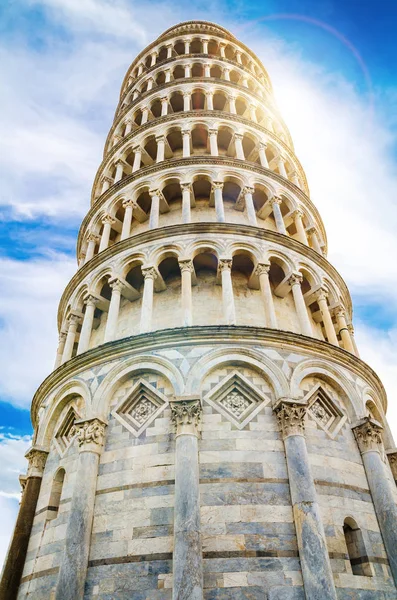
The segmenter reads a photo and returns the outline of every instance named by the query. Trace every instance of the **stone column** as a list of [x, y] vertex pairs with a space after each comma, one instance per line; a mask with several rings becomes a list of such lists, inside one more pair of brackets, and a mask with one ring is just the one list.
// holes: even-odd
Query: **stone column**
[[[211, 76], [210, 71], [211, 65], [207, 63], [204, 66], [204, 77], [209, 78]], [[208, 95], [208, 92], [207, 93]]]
[[183, 151], [183, 158], [190, 157], [190, 137], [191, 133], [189, 129], [183, 129], [182, 131]]
[[307, 407], [292, 400], [282, 399], [275, 404], [274, 408], [281, 431], [284, 443], [295, 526], [303, 579], [305, 595], [308, 600], [336, 600], [336, 594], [326, 541], [324, 530], [320, 515], [314, 483], [310, 468], [304, 433], [304, 421]]
[[156, 52], [152, 52], [151, 55], [151, 67], [155, 66], [158, 53]]
[[242, 63], [242, 61], [241, 52], [237, 51], [236, 54], [236, 59], [237, 63], [241, 65]]
[[392, 574], [396, 585], [397, 583], [397, 507], [389, 480], [386, 475], [385, 466], [382, 461], [383, 449], [383, 445], [381, 433], [382, 428], [378, 422], [369, 417], [365, 417], [352, 427], [362, 458], [375, 510], [386, 551], [389, 561]]
[[137, 99], [139, 95], [139, 94], [138, 90], [134, 90], [132, 99], [133, 101]]
[[337, 328], [343, 344], [343, 348], [350, 353], [355, 354], [355, 350], [352, 341], [349, 330], [347, 326], [345, 312], [342, 307], [339, 307], [335, 313], [337, 324]]
[[166, 116], [168, 113], [168, 97], [162, 97], [161, 100], [161, 116]]
[[231, 275], [232, 259], [220, 259], [218, 267], [221, 273], [223, 306], [224, 318], [225, 324], [230, 325], [236, 324], [236, 320], [233, 289]]
[[208, 54], [208, 46], [209, 40], [207, 39], [202, 39], [203, 49], [203, 54]]
[[223, 77], [226, 81], [230, 81], [230, 69], [228, 68], [224, 68], [223, 71]]
[[297, 314], [300, 326], [301, 333], [308, 336], [312, 336], [313, 334], [311, 325], [307, 311], [306, 305], [304, 300], [301, 287], [302, 279], [302, 275], [299, 273], [293, 273], [289, 279], [288, 282], [291, 287]]
[[101, 192], [102, 194], [109, 189], [110, 186], [112, 185], [113, 181], [110, 177], [106, 176], [104, 176], [102, 183], [102, 187]]
[[249, 109], [250, 111], [250, 117], [253, 122], [257, 123], [256, 110], [256, 106], [254, 105], [250, 105]]
[[229, 104], [229, 112], [232, 114], [237, 114], [235, 101], [235, 97], [233, 96], [228, 96]]
[[224, 208], [223, 203], [223, 197], [222, 193], [223, 187], [223, 182], [213, 182], [212, 187], [214, 198], [215, 208], [217, 220], [219, 222], [225, 222]]
[[225, 51], [225, 46], [224, 44], [220, 44], [219, 47], [220, 54], [222, 58], [226, 58]]
[[182, 195], [182, 223], [191, 223], [191, 196], [192, 188], [190, 183], [181, 183]]
[[191, 76], [191, 66], [188, 64], [187, 63], [184, 67], [184, 77], [186, 78], [190, 78]]
[[327, 301], [327, 295], [326, 290], [321, 288], [316, 292], [315, 296], [319, 306], [320, 311], [323, 321], [325, 329], [328, 342], [333, 344], [339, 346], [337, 337], [330, 313]]
[[306, 233], [305, 228], [304, 229], [302, 218], [303, 220], [303, 214], [301, 210], [297, 209], [294, 213], [294, 221], [297, 232], [297, 235], [300, 242], [308, 246], [308, 242]]
[[55, 369], [59, 367], [62, 361], [62, 358], [64, 350], [67, 334], [66, 332], [61, 331], [59, 335], [59, 340], [54, 368]]
[[277, 156], [277, 163], [280, 176], [281, 175], [286, 178], [287, 178], [287, 175], [284, 163], [284, 161], [283, 157], [279, 156], [278, 158]]
[[132, 172], [135, 172], [140, 169], [141, 164], [142, 150], [140, 146], [137, 146], [133, 148], [134, 155], [134, 159], [132, 168]]
[[172, 57], [173, 44], [171, 43], [166, 45], [167, 49], [167, 59], [173, 58]]
[[124, 287], [122, 282], [119, 279], [115, 278], [110, 280], [109, 279], [109, 284], [112, 289], [112, 293], [108, 313], [104, 337], [104, 343], [115, 340], [116, 335], [119, 313], [121, 298], [121, 293]]
[[243, 87], [248, 88], [248, 80], [247, 76], [243, 76], [242, 79], [241, 83]]
[[87, 247], [84, 265], [88, 262], [93, 258], [95, 250], [96, 244], [97, 244], [99, 240], [99, 236], [98, 236], [92, 232], [90, 232], [87, 237]]
[[283, 218], [280, 207], [282, 200], [275, 196], [270, 199], [270, 200], [272, 207], [274, 217], [277, 229], [278, 232], [285, 235], [287, 234]]
[[154, 281], [157, 277], [156, 269], [152, 266], [148, 267], [142, 267], [142, 273], [144, 277], [144, 287], [141, 310], [140, 329], [140, 333], [144, 333], [150, 331], [151, 329], [153, 306]]
[[211, 156], [215, 156], [216, 157], [219, 155], [218, 148], [217, 140], [218, 130], [216, 129], [209, 129], [209, 134], [210, 150]]
[[188, 40], [184, 40], [184, 44], [185, 54], [189, 54], [190, 52], [190, 41]]
[[264, 302], [265, 310], [266, 322], [266, 326], [270, 328], [278, 328], [274, 305], [272, 292], [269, 279], [270, 264], [263, 263], [259, 263], [256, 268], [256, 275], [258, 276], [262, 297]]
[[78, 325], [80, 322], [80, 316], [71, 312], [69, 318], [67, 334], [62, 359], [62, 364], [71, 359], [73, 351], [76, 335]]
[[235, 134], [234, 137], [236, 156], [236, 158], [240, 160], [245, 160], [245, 158], [242, 143], [243, 135], [241, 134]]
[[162, 135], [155, 138], [157, 144], [157, 148], [156, 163], [158, 163], [164, 161], [165, 155], [165, 137], [166, 136]]
[[171, 402], [172, 420], [176, 429], [175, 452], [175, 492], [174, 525], [173, 576], [173, 600], [203, 600], [203, 572], [200, 515], [199, 487], [198, 428], [201, 412], [201, 405], [199, 399], [193, 399], [188, 401]]
[[165, 83], [169, 83], [171, 80], [171, 71], [170, 69], [166, 69], [165, 72]]
[[65, 539], [63, 543], [64, 549], [61, 560], [59, 573], [54, 600], [83, 600], [91, 537], [97, 479], [100, 454], [102, 450], [104, 438], [105, 425], [98, 417], [82, 421], [77, 421], [74, 426], [79, 450], [79, 456], [75, 481]]
[[88, 295], [85, 300], [86, 309], [85, 311], [77, 349], [77, 355], [87, 351], [89, 348], [90, 339], [91, 335], [94, 317], [95, 309], [98, 303], [98, 298], [92, 295]]
[[293, 171], [290, 176], [291, 177], [291, 181], [298, 187], [300, 187], [299, 180], [298, 176], [296, 171]]
[[191, 96], [190, 92], [185, 92], [183, 95], [183, 108], [184, 112], [187, 112], [191, 110], [190, 104], [191, 100]]
[[142, 114], [141, 125], [143, 125], [148, 121], [149, 115], [149, 109], [147, 106], [143, 106], [145, 107], [142, 107]]
[[259, 144], [259, 157], [261, 166], [265, 168], [269, 169], [269, 166], [265, 151], [267, 147], [267, 143], [261, 142]]
[[213, 92], [206, 92], [206, 109], [209, 110], [213, 110]]
[[149, 193], [151, 197], [151, 205], [149, 221], [149, 229], [153, 229], [159, 227], [159, 218], [160, 200], [160, 196], [161, 192], [158, 190], [150, 190]]
[[137, 76], [140, 77], [138, 76], [142, 75], [143, 71], [143, 65], [142, 63], [138, 65], [138, 71]]
[[395, 449], [387, 450], [386, 453], [394, 480], [397, 486], [397, 449], [393, 448]]
[[124, 137], [128, 136], [129, 134], [132, 130], [133, 122], [131, 119], [127, 119], [125, 123]]
[[103, 228], [103, 232], [102, 232], [100, 244], [98, 252], [101, 252], [107, 248], [109, 244], [111, 229], [113, 223], [114, 225], [115, 221], [116, 220], [109, 215], [105, 215], [103, 219], [102, 218]]
[[119, 161], [115, 163], [116, 168], [116, 172], [114, 180], [115, 183], [121, 180], [123, 176], [124, 172], [124, 165], [122, 161]]
[[135, 203], [132, 199], [127, 199], [122, 202], [122, 205], [125, 210], [122, 227], [121, 240], [127, 239], [130, 235], [132, 220]]
[[355, 339], [354, 332], [354, 328], [351, 322], [347, 324], [348, 329], [354, 349], [355, 352], [354, 352], [357, 357], [360, 357], [357, 345]]
[[181, 271], [181, 294], [182, 316], [182, 326], [192, 326], [192, 273], [194, 272], [193, 261], [189, 259], [185, 260], [180, 260], [179, 264]]
[[152, 90], [154, 82], [153, 78], [149, 78], [148, 81], [147, 91], [148, 91]]
[[25, 455], [29, 462], [26, 481], [23, 491], [17, 519], [3, 568], [0, 586], [0, 600], [16, 600], [19, 586], [25, 563], [29, 541], [35, 514], [44, 470], [48, 452], [38, 447], [33, 446]]
[[313, 249], [317, 251], [321, 256], [322, 254], [322, 250], [319, 241], [316, 229], [314, 226], [313, 226], [308, 229], [308, 232], [310, 235]]
[[254, 188], [248, 187], [244, 187], [242, 191], [244, 196], [245, 204], [248, 220], [251, 225], [257, 226], [257, 222], [256, 213], [255, 209], [252, 195], [254, 192]]

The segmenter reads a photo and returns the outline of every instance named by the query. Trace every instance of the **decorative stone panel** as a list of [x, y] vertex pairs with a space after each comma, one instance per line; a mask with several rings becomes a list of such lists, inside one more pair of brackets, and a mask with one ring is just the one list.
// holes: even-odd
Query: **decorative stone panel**
[[271, 399], [263, 394], [255, 387], [241, 374], [237, 371], [233, 371], [230, 375], [219, 382], [204, 398], [215, 410], [226, 417], [239, 429], [243, 429], [263, 407], [270, 403]]
[[73, 406], [70, 406], [61, 422], [61, 423], [56, 432], [54, 439], [55, 445], [60, 455], [64, 455], [67, 450], [70, 446], [76, 434], [75, 427], [74, 428], [75, 423], [80, 417], [76, 412]]
[[305, 400], [307, 403], [308, 408], [307, 413], [317, 424], [322, 429], [332, 438], [336, 436], [348, 418], [339, 407], [337, 403], [325, 389], [319, 383], [306, 395]]
[[112, 415], [127, 429], [138, 438], [141, 434], [152, 421], [157, 418], [168, 404], [167, 397], [157, 390], [151, 385], [142, 379], [139, 379], [132, 388], [121, 400], [112, 412]]

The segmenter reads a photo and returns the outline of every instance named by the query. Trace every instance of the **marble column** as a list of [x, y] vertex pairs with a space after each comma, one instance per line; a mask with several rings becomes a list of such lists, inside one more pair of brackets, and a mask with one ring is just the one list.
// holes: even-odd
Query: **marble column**
[[132, 130], [133, 122], [131, 119], [127, 119], [125, 123], [124, 137], [128, 136], [129, 134]]
[[190, 42], [189, 40], [185, 40], [184, 42], [184, 46], [185, 54], [189, 54], [190, 52]]
[[165, 142], [166, 140], [164, 135], [162, 135], [155, 138], [157, 144], [157, 148], [156, 163], [158, 163], [164, 161], [165, 155]]
[[153, 229], [158, 227], [159, 225], [160, 198], [161, 192], [158, 190], [150, 190], [149, 192], [151, 199], [151, 205], [149, 221], [149, 229]]
[[237, 51], [236, 54], [236, 62], [241, 65], [242, 63], [242, 61], [241, 52]]
[[249, 108], [250, 114], [250, 118], [253, 122], [257, 123], [256, 108], [256, 106], [254, 105], [250, 105]]
[[327, 291], [321, 288], [315, 293], [315, 297], [319, 306], [320, 312], [322, 317], [327, 338], [328, 342], [333, 344], [339, 346], [337, 337], [329, 309], [327, 299]]
[[191, 131], [188, 129], [183, 129], [182, 132], [183, 153], [183, 158], [191, 157], [190, 156], [190, 141]]
[[213, 110], [213, 92], [206, 92], [206, 109], [209, 110]]
[[161, 116], [166, 116], [168, 113], [168, 97], [162, 97], [161, 100]]
[[168, 59], [172, 58], [173, 44], [171, 43], [166, 45], [167, 51], [167, 59]]
[[256, 274], [259, 279], [259, 283], [265, 309], [266, 327], [273, 328], [277, 329], [278, 327], [275, 311], [272, 291], [269, 278], [270, 264], [268, 263], [259, 263], [256, 268]]
[[192, 320], [192, 273], [194, 272], [193, 261], [189, 259], [184, 260], [180, 260], [179, 264], [181, 272], [181, 294], [182, 316], [182, 326], [191, 326], [193, 321]]
[[138, 76], [142, 75], [143, 71], [143, 65], [142, 63], [138, 65], [138, 71], [137, 76], [140, 77]]
[[122, 161], [119, 161], [115, 163], [116, 168], [116, 172], [114, 180], [115, 183], [119, 181], [123, 178], [124, 170], [124, 165]]
[[171, 71], [170, 69], [166, 69], [165, 72], [165, 83], [169, 83], [171, 80]]
[[223, 71], [223, 76], [224, 80], [229, 81], [230, 81], [230, 69], [228, 68], [224, 68]]
[[182, 195], [182, 223], [191, 223], [191, 198], [192, 188], [191, 183], [181, 183]]
[[25, 455], [29, 462], [26, 480], [23, 491], [17, 519], [3, 568], [0, 586], [0, 600], [16, 600], [19, 586], [24, 567], [39, 494], [44, 470], [48, 452], [38, 447], [33, 446]]
[[72, 355], [76, 336], [77, 328], [81, 320], [80, 316], [76, 314], [72, 313], [69, 316], [67, 333], [62, 360], [62, 364], [66, 362], [72, 358]]
[[191, 110], [191, 96], [190, 92], [185, 92], [183, 95], [183, 108], [184, 112], [187, 112]]
[[229, 104], [229, 112], [232, 114], [237, 114], [235, 101], [235, 97], [233, 96], [228, 96]]
[[82, 326], [76, 354], [78, 355], [88, 350], [89, 346], [93, 323], [94, 317], [95, 309], [98, 303], [99, 299], [94, 296], [90, 294], [85, 298], [84, 302], [86, 306], [86, 309], [84, 314]]
[[113, 181], [110, 177], [104, 175], [102, 183], [102, 187], [101, 192], [102, 194], [108, 190], [111, 185], [112, 185]]
[[211, 156], [215, 156], [216, 158], [219, 154], [217, 141], [218, 131], [217, 129], [209, 129], [209, 134], [210, 150]]
[[245, 160], [244, 152], [242, 142], [243, 138], [243, 134], [235, 134], [234, 136], [235, 150], [236, 154], [236, 158], [240, 160]]
[[308, 242], [306, 233], [305, 229], [303, 225], [303, 214], [301, 210], [297, 209], [293, 214], [295, 226], [296, 227], [298, 240], [302, 243], [308, 246]]
[[280, 207], [282, 200], [275, 196], [270, 199], [270, 200], [276, 225], [277, 231], [282, 234], [286, 235], [287, 234], [283, 218]]
[[322, 250], [319, 241], [317, 232], [315, 227], [311, 227], [307, 230], [310, 235], [313, 249], [317, 251], [321, 256], [322, 254]]
[[257, 227], [257, 221], [255, 208], [252, 196], [254, 192], [254, 188], [250, 187], [244, 187], [242, 191], [244, 196], [246, 210], [248, 219], [250, 224]]
[[230, 325], [236, 324], [236, 320], [234, 298], [231, 273], [232, 263], [232, 259], [220, 259], [218, 267], [221, 273], [223, 306], [224, 320], [225, 324]]
[[132, 170], [133, 173], [139, 170], [141, 165], [142, 149], [140, 146], [137, 146], [133, 148], [134, 155], [134, 159], [133, 163]]
[[121, 298], [121, 293], [124, 287], [122, 282], [119, 279], [115, 278], [109, 280], [109, 284], [112, 290], [112, 292], [107, 318], [105, 331], [104, 338], [104, 343], [114, 340], [116, 336], [118, 321]]
[[149, 78], [148, 80], [147, 91], [149, 91], [153, 89], [153, 86], [154, 82], [153, 78]]
[[288, 282], [291, 287], [298, 319], [300, 325], [301, 333], [308, 336], [312, 336], [313, 334], [312, 329], [307, 310], [301, 287], [302, 279], [302, 275], [299, 273], [293, 273], [289, 279]]
[[187, 400], [171, 402], [172, 420], [176, 429], [175, 452], [175, 493], [174, 526], [173, 575], [173, 600], [203, 600], [203, 566], [200, 519], [199, 482], [198, 427], [202, 409], [199, 399], [191, 399]]
[[85, 259], [84, 265], [88, 262], [93, 258], [96, 246], [99, 241], [99, 236], [92, 232], [88, 234], [87, 239], [87, 247]]
[[151, 55], [151, 67], [155, 66], [158, 54], [157, 52], [152, 52]]
[[188, 64], [187, 63], [184, 67], [184, 77], [186, 78], [190, 78], [191, 76], [191, 66]]
[[357, 345], [355, 339], [354, 332], [354, 328], [352, 324], [353, 323], [348, 323], [347, 325], [351, 340], [354, 348], [354, 352], [357, 357], [360, 357]]
[[130, 236], [132, 220], [133, 216], [133, 210], [136, 203], [131, 199], [125, 199], [122, 203], [122, 205], [125, 210], [122, 227], [121, 237], [121, 241], [128, 238]]
[[202, 39], [203, 49], [203, 54], [208, 54], [208, 46], [209, 40], [207, 39]]
[[352, 341], [349, 330], [347, 326], [346, 318], [344, 308], [340, 307], [336, 309], [335, 313], [337, 324], [337, 329], [340, 336], [343, 344], [343, 348], [350, 353], [355, 354], [355, 350]]
[[204, 77], [208, 78], [211, 77], [210, 68], [211, 70], [211, 65], [207, 63], [204, 66]]
[[109, 215], [105, 215], [103, 219], [102, 218], [103, 229], [102, 233], [98, 252], [102, 252], [103, 250], [107, 249], [109, 244], [110, 236], [112, 225], [116, 222], [114, 218], [113, 218]]
[[274, 409], [281, 431], [284, 443], [295, 526], [303, 579], [305, 595], [308, 600], [333, 600], [337, 599], [323, 525], [321, 520], [314, 482], [310, 469], [309, 461], [305, 438], [305, 417], [307, 406], [289, 399], [281, 399], [275, 404]]
[[149, 113], [149, 109], [147, 106], [143, 106], [145, 107], [142, 107], [142, 114], [141, 125], [144, 125], [147, 121], [148, 123]]
[[61, 560], [54, 600], [83, 600], [91, 537], [97, 479], [100, 454], [103, 446], [105, 425], [98, 417], [83, 421], [76, 421], [74, 426], [79, 450], [79, 455], [76, 475], [65, 539], [63, 543], [64, 550]]
[[142, 273], [144, 277], [144, 286], [141, 310], [140, 327], [140, 333], [145, 333], [151, 330], [153, 306], [154, 281], [157, 277], [156, 269], [152, 266], [147, 267], [142, 267]]
[[59, 367], [62, 361], [62, 358], [67, 335], [67, 332], [61, 331], [59, 335], [59, 340], [54, 368], [55, 369]]
[[263, 142], [262, 142], [260, 143], [259, 144], [259, 157], [261, 166], [268, 169], [269, 167], [268, 161], [266, 156], [266, 152], [267, 144]]
[[223, 202], [223, 196], [222, 192], [223, 188], [223, 182], [213, 182], [212, 187], [214, 198], [216, 217], [218, 222], [225, 222], [225, 218]]
[[382, 428], [378, 422], [369, 417], [365, 417], [352, 427], [362, 458], [367, 477], [372, 499], [393, 577], [397, 586], [397, 507], [390, 482], [386, 475], [385, 468], [382, 458], [384, 452], [381, 432]]
[[287, 178], [287, 175], [284, 163], [284, 161], [283, 157], [279, 156], [277, 160], [278, 170], [279, 170], [279, 174], [286, 178]]

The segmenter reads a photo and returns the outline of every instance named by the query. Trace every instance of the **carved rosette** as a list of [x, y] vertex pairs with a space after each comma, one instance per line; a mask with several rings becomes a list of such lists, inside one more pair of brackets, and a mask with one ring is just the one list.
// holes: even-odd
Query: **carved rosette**
[[27, 473], [27, 477], [42, 477], [44, 470], [48, 454], [48, 452], [44, 450], [38, 448], [32, 447], [25, 455], [25, 456], [29, 462]]
[[375, 451], [382, 452], [383, 441], [381, 433], [382, 429], [381, 425], [369, 417], [366, 417], [357, 425], [353, 427], [353, 431], [360, 451], [362, 454], [369, 451]]
[[104, 438], [106, 423], [97, 418], [96, 418], [76, 422], [75, 423], [71, 431], [71, 435], [75, 436], [79, 447], [79, 452], [86, 451], [100, 453], [104, 442]]
[[171, 419], [175, 428], [177, 436], [181, 434], [189, 434], [198, 436], [198, 428], [201, 417], [202, 410], [201, 403], [199, 399], [175, 402], [170, 403], [171, 409]]
[[281, 400], [274, 406], [274, 410], [284, 440], [287, 436], [298, 435], [305, 435], [305, 417], [308, 406], [287, 400]]

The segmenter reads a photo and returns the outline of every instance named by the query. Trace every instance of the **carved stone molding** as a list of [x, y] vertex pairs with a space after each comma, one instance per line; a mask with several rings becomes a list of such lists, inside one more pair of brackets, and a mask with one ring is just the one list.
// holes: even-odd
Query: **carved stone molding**
[[104, 437], [106, 424], [101, 420], [97, 418], [90, 419], [75, 422], [72, 433], [76, 438], [80, 451], [88, 451], [98, 453], [100, 453], [104, 442]]
[[352, 426], [353, 431], [360, 451], [362, 453], [370, 451], [376, 451], [381, 452], [383, 448], [383, 442], [381, 433], [383, 428], [377, 421], [369, 417], [364, 417], [359, 423]]
[[48, 452], [40, 448], [33, 446], [25, 455], [25, 456], [29, 462], [27, 473], [27, 477], [42, 477], [44, 470], [48, 454]]
[[305, 418], [307, 410], [307, 406], [292, 399], [281, 399], [274, 405], [273, 409], [276, 415], [278, 423], [284, 439], [289, 436], [296, 435], [305, 435]]
[[198, 435], [198, 426], [201, 418], [202, 408], [200, 399], [194, 399], [190, 400], [185, 400], [172, 402], [170, 403], [171, 409], [171, 419], [175, 428], [177, 436], [183, 434]]

